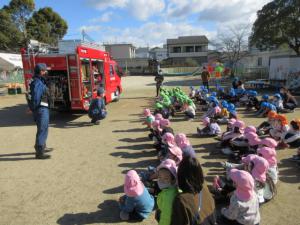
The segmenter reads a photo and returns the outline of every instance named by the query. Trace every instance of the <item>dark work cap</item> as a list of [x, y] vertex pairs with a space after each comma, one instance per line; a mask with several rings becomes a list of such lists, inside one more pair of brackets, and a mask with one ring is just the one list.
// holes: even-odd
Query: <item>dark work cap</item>
[[40, 74], [41, 71], [47, 71], [47, 67], [45, 63], [38, 63], [35, 67], [34, 71], [36, 75], [37, 74]]
[[101, 87], [97, 89], [97, 95], [99, 95], [104, 94], [105, 90]]

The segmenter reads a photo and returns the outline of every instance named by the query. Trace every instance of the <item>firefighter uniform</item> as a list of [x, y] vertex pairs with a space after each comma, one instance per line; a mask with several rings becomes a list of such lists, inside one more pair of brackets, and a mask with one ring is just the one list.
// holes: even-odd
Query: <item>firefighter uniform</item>
[[93, 99], [92, 100], [89, 109], [88, 114], [91, 119], [91, 123], [98, 125], [100, 120], [104, 119], [107, 115], [107, 112], [105, 107], [105, 103], [103, 98], [104, 92], [105, 92], [103, 88], [99, 88], [97, 91], [97, 98]]
[[43, 159], [50, 158], [50, 156], [45, 154], [47, 135], [48, 137], [49, 115], [49, 91], [46, 85], [46, 79], [41, 75], [42, 71], [46, 71], [47, 68], [45, 64], [40, 63], [36, 65], [35, 69], [35, 73], [33, 78], [30, 84], [30, 88], [28, 96], [28, 101], [29, 107], [33, 113], [34, 121], [36, 122], [37, 128], [36, 139], [35, 143], [36, 157], [38, 159]]

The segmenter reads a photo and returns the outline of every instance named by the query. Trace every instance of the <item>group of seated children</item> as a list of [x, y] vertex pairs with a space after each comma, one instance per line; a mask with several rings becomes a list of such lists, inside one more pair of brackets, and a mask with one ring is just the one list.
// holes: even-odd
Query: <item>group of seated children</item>
[[155, 104], [155, 110], [154, 114], [158, 114], [156, 113], [162, 114], [163, 118], [168, 119], [169, 119], [170, 116], [174, 116], [176, 112], [184, 112], [184, 113], [189, 120], [191, 120], [195, 118], [196, 112], [196, 106], [192, 100], [178, 87], [176, 88], [171, 89], [173, 90], [167, 90], [163, 88], [160, 89], [160, 93], [156, 103]]
[[[155, 105], [155, 110], [153, 115], [149, 109], [144, 110], [145, 123], [150, 132], [149, 137], [154, 143], [154, 147], [157, 151], [159, 164], [156, 168], [152, 166], [148, 167], [148, 171], [138, 173], [132, 169], [126, 174], [124, 187], [125, 195], [119, 199], [120, 211], [120, 219], [125, 220], [136, 220], [140, 221], [148, 217], [153, 210], [155, 210], [155, 217], [159, 225], [166, 225], [199, 224], [204, 225], [213, 224], [258, 225], [260, 221], [259, 205], [269, 201], [276, 195], [276, 184], [278, 180], [278, 172], [275, 148], [291, 147], [300, 149], [300, 127], [300, 119], [294, 119], [289, 124], [285, 115], [277, 113], [292, 111], [298, 104], [287, 90], [282, 88], [279, 94], [275, 94], [271, 102], [267, 95], [262, 96], [262, 101], [258, 100], [256, 91], [246, 91], [242, 84], [237, 80], [228, 94], [219, 87], [218, 92], [209, 94], [207, 89], [203, 87], [197, 90], [192, 87], [188, 97], [179, 87], [170, 90], [162, 89]], [[194, 149], [184, 133], [174, 134], [169, 118], [179, 112], [184, 112], [188, 119], [193, 119], [197, 113], [196, 104], [201, 106], [205, 111], [202, 117], [203, 127], [197, 129], [197, 133], [201, 136], [218, 136], [221, 142], [216, 146], [221, 148], [221, 152], [235, 160], [235, 164], [227, 162], [221, 163], [227, 173], [225, 177], [215, 176], [212, 193], [216, 201], [223, 199], [228, 206], [221, 210], [221, 215], [216, 218], [214, 200], [205, 183], [201, 166], [196, 158]], [[267, 120], [257, 127], [251, 125], [246, 126], [245, 122], [239, 119], [236, 110], [236, 106], [245, 105], [248, 109], [255, 108], [258, 115], [267, 116]], [[300, 163], [300, 150], [291, 159]], [[227, 130], [222, 133], [219, 124], [227, 124]]]
[[157, 150], [159, 163], [157, 167], [150, 167], [147, 172], [138, 174], [135, 170], [131, 170], [126, 174], [124, 188], [125, 195], [119, 199], [120, 211], [120, 218], [123, 220], [134, 220], [140, 221], [148, 217], [151, 212], [155, 210], [155, 218], [160, 225], [171, 225], [194, 224], [204, 225], [209, 224], [216, 224], [214, 200], [205, 183], [201, 165], [195, 157], [195, 152], [190, 142], [184, 133], [179, 133], [175, 135], [169, 120], [164, 118], [160, 113], [153, 115], [149, 109], [144, 109], [145, 121], [145, 125], [149, 128], [150, 132], [149, 136], [154, 142], [154, 146]]

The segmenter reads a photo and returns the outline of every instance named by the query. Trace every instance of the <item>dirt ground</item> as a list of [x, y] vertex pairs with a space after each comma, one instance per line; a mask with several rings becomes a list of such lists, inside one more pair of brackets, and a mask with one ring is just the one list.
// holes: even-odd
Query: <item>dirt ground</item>
[[[33, 146], [36, 129], [30, 114], [26, 114], [25, 96], [0, 96], [0, 225], [46, 225], [59, 224], [64, 225], [87, 224], [126, 224], [118, 219], [118, 208], [116, 200], [123, 192], [124, 173], [130, 169], [143, 170], [149, 165], [156, 165], [155, 152], [147, 138], [148, 133], [141, 124], [140, 117], [143, 108], [150, 106], [153, 101], [154, 91], [153, 77], [127, 77], [123, 79], [124, 93], [119, 102], [108, 105], [109, 115], [99, 126], [91, 126], [86, 114], [74, 114], [52, 113], [51, 118], [51, 125], [47, 146], [56, 148], [52, 154], [52, 159], [44, 161], [35, 160]], [[298, 225], [300, 220], [299, 170], [295, 164], [285, 160], [295, 153], [294, 149], [278, 151], [280, 176], [278, 186], [278, 194], [274, 200], [261, 207], [262, 220], [261, 225]], [[217, 141], [211, 138], [202, 139], [195, 137], [196, 128], [200, 123], [199, 119], [188, 121], [179, 116], [172, 119], [172, 126], [176, 132], [183, 132], [187, 134], [195, 148], [199, 159], [206, 174], [206, 181], [211, 182], [213, 176], [223, 172], [217, 163], [226, 160], [220, 155], [209, 155]], [[199, 85], [200, 81], [194, 78], [166, 78], [165, 86], [182, 86], [187, 90], [190, 85]], [[239, 112], [248, 124], [258, 125], [263, 119], [254, 117], [248, 112], [243, 111]], [[151, 225], [156, 224], [153, 213], [150, 218], [139, 224]], [[289, 119], [300, 116], [300, 110], [288, 115]]]

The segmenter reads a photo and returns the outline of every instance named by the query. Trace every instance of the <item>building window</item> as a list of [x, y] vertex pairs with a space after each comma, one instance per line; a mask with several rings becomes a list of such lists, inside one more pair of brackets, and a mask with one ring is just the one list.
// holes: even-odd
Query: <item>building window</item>
[[194, 52], [194, 46], [185, 46], [185, 52], [189, 52], [188, 53], [190, 52]]
[[259, 57], [257, 63], [258, 66], [262, 66], [262, 57]]
[[173, 47], [173, 53], [181, 53], [181, 47]]
[[202, 46], [195, 46], [195, 52], [202, 52], [203, 51]]

